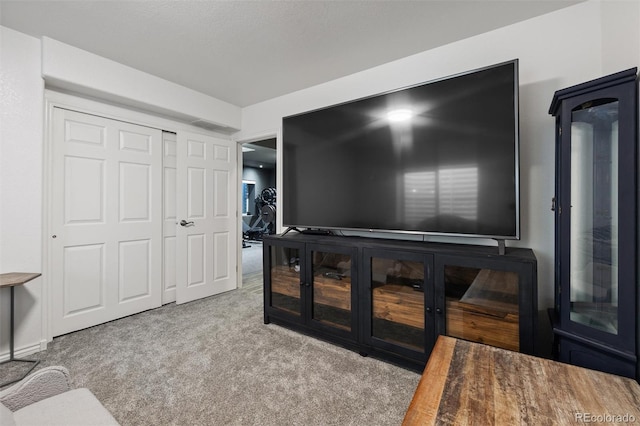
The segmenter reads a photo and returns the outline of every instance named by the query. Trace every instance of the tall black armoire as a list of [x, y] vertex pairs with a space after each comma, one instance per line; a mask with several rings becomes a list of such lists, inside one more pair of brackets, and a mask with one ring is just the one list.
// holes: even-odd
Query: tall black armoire
[[556, 117], [556, 185], [553, 206], [555, 213], [555, 305], [552, 313], [555, 353], [560, 361], [637, 379], [638, 335], [638, 191], [637, 176], [638, 90], [637, 69], [634, 68], [557, 91], [553, 98], [549, 113]]

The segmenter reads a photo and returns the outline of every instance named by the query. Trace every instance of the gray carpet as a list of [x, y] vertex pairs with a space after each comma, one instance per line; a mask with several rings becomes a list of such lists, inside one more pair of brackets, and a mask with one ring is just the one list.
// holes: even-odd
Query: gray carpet
[[248, 274], [259, 272], [262, 272], [263, 266], [263, 245], [261, 241], [247, 241], [248, 247], [242, 249], [242, 267], [243, 275]]
[[89, 387], [122, 425], [400, 425], [420, 376], [415, 373], [370, 357], [364, 358], [353, 352], [272, 324], [263, 325], [261, 294], [240, 290], [231, 292], [182, 305], [173, 304], [54, 339], [47, 350], [33, 356], [42, 360], [39, 368], [49, 365], [63, 365], [70, 369], [74, 387]]

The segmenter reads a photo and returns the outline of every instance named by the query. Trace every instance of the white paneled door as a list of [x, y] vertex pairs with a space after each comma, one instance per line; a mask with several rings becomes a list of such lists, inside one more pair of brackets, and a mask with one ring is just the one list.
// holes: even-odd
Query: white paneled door
[[52, 332], [55, 336], [160, 306], [162, 298], [163, 233], [162, 206], [163, 161], [162, 134], [159, 130], [58, 108], [54, 108], [52, 125], [51, 240], [51, 286]]
[[237, 261], [236, 246], [236, 154], [235, 143], [229, 140], [185, 132], [178, 132], [177, 155], [177, 219], [179, 223], [176, 234], [176, 303], [183, 303], [236, 288]]

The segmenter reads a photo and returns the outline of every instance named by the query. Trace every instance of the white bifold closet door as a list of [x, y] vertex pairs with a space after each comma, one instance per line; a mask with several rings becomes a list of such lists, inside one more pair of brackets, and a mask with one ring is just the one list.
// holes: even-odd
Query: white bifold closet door
[[162, 205], [163, 194], [162, 187], [162, 134], [160, 130], [54, 107], [52, 129], [51, 236], [51, 312], [53, 337], [59, 335], [160, 306], [162, 299], [163, 234]]

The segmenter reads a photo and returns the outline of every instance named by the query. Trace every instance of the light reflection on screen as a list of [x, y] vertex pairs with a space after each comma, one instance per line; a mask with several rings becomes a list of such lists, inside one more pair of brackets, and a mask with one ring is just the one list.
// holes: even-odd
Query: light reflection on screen
[[443, 169], [434, 171], [408, 172], [404, 174], [403, 185], [404, 196], [403, 205], [404, 222], [416, 228], [426, 218], [432, 218], [438, 215], [443, 216], [454, 216], [473, 221], [477, 220], [478, 202], [478, 171], [477, 167]]
[[478, 172], [477, 167], [469, 167], [465, 168], [438, 170], [438, 210], [440, 215], [454, 215], [465, 219], [474, 221], [477, 219], [478, 203]]

